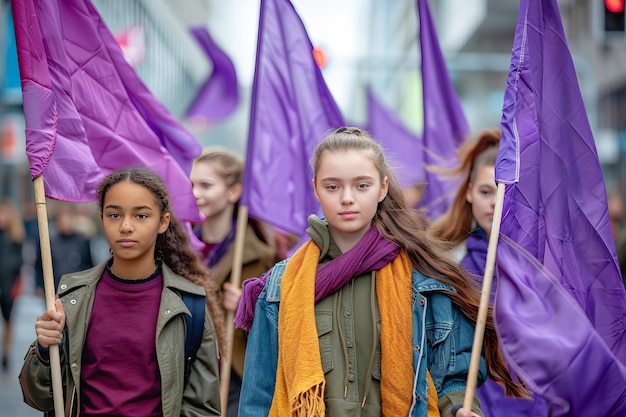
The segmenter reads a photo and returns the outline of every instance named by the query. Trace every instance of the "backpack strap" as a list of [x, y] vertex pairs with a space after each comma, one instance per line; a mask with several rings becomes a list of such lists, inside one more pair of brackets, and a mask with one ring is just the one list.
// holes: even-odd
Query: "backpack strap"
[[182, 298], [187, 307], [191, 311], [191, 316], [185, 313], [184, 317], [186, 325], [185, 358], [184, 385], [188, 384], [191, 365], [195, 359], [199, 348], [202, 342], [204, 327], [206, 299], [204, 295], [199, 295], [187, 293], [182, 293]]

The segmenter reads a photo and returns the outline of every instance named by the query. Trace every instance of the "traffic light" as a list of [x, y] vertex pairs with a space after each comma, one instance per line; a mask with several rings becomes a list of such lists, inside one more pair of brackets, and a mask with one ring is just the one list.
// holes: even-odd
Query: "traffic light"
[[625, 0], [603, 0], [604, 8], [603, 23], [604, 33], [624, 33], [626, 29]]

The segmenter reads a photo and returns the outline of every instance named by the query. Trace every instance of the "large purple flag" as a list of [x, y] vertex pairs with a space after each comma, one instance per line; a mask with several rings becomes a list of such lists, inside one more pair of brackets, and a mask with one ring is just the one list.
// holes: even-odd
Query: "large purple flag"
[[496, 181], [506, 185], [500, 240], [497, 253], [498, 287], [495, 304], [497, 328], [510, 363], [518, 369], [532, 388], [561, 409], [557, 415], [582, 416], [626, 416], [626, 371], [626, 294], [620, 274], [608, 214], [605, 186], [592, 135], [562, 25], [556, 0], [522, 1], [520, 8], [510, 69], [503, 107], [502, 136], [496, 170]]
[[428, 167], [448, 169], [458, 165], [457, 149], [469, 133], [469, 128], [458, 96], [455, 91], [447, 70], [440, 48], [427, 0], [417, 0], [417, 8], [419, 16], [419, 37], [421, 53], [421, 68], [424, 116], [423, 142], [424, 146], [424, 162], [426, 166], [426, 185], [420, 207], [426, 208], [428, 217], [434, 220], [445, 212], [453, 200], [459, 181], [448, 178], [435, 171], [429, 170]]
[[55, 199], [77, 202], [94, 201], [96, 185], [109, 172], [123, 167], [142, 166], [151, 168], [161, 176], [168, 186], [177, 216], [183, 220], [198, 221], [200, 217], [188, 177], [192, 161], [201, 151], [201, 145], [173, 116], [165, 106], [148, 90], [132, 67], [127, 63], [119, 46], [91, 2], [83, 0], [66, 0], [59, 2], [36, 0], [12, 0], [21, 77], [26, 128], [26, 149], [33, 178], [43, 174], [46, 196]]
[[381, 143], [390, 162], [393, 166], [400, 185], [404, 188], [412, 185], [424, 183], [426, 179], [424, 167], [423, 144], [419, 136], [409, 131], [400, 118], [378, 100], [371, 88], [367, 88], [367, 123], [366, 130], [377, 140]]
[[315, 199], [311, 182], [313, 175], [308, 163], [316, 146], [330, 130], [342, 126], [345, 122], [333, 98], [313, 57], [313, 48], [303, 24], [289, 0], [261, 0], [255, 73], [253, 88], [242, 203], [248, 206], [250, 215], [266, 221], [280, 229], [302, 236], [306, 228], [308, 215], [317, 212], [319, 205]]
[[191, 33], [212, 63], [213, 67], [211, 74], [188, 109], [186, 114], [187, 118], [213, 123], [230, 115], [237, 107], [239, 103], [239, 95], [236, 71], [233, 62], [212, 38], [207, 28], [203, 26], [191, 28]]
[[620, 272], [608, 213], [605, 185], [593, 138], [580, 92], [572, 59], [567, 46], [556, 0], [527, 1], [522, 0], [503, 112], [502, 129], [503, 133], [496, 170], [496, 181], [509, 184], [506, 194], [501, 231], [522, 246], [551, 272], [582, 308], [593, 325], [619, 359], [626, 364], [626, 294]]

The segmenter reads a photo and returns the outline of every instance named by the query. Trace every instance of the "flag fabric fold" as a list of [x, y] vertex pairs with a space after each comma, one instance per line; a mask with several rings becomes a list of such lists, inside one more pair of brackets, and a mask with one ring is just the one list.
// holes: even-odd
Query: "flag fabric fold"
[[593, 417], [617, 417], [626, 416], [626, 367], [614, 357], [611, 351], [580, 308], [552, 274], [523, 248], [506, 236], [501, 236], [498, 248], [498, 293], [495, 309], [500, 339], [509, 363], [517, 374], [527, 383], [529, 388], [551, 403], [551, 416]]
[[229, 57], [219, 46], [212, 37], [205, 26], [191, 27], [191, 33], [211, 62], [213, 67], [210, 75], [191, 104], [186, 113], [187, 118], [195, 120], [201, 120], [209, 123], [213, 123], [229, 116], [237, 107], [239, 103], [239, 95], [237, 78], [235, 66]]
[[306, 229], [308, 215], [317, 212], [319, 206], [314, 196], [312, 185], [313, 174], [308, 163], [316, 146], [331, 130], [344, 125], [343, 117], [323, 78], [322, 74], [313, 57], [313, 47], [303, 24], [289, 0], [261, 0], [255, 73], [253, 87], [242, 203], [248, 206], [250, 216], [263, 220], [282, 230], [302, 236]]
[[399, 116], [383, 105], [370, 87], [366, 90], [367, 98], [367, 125], [365, 129], [377, 140], [381, 143], [388, 161], [393, 167], [399, 182], [403, 188], [418, 184], [423, 184], [427, 178], [424, 168], [423, 145], [419, 136], [409, 131]]
[[125, 59], [119, 45], [91, 2], [80, 0], [66, 0], [59, 2], [36, 0], [12, 0], [12, 6], [18, 51], [26, 127], [26, 150], [33, 178], [43, 174], [46, 195], [54, 199], [77, 202], [95, 201], [96, 184], [109, 172], [123, 167], [142, 166], [151, 168], [163, 178], [168, 187], [176, 215], [183, 220], [198, 221], [200, 217], [188, 177], [193, 160], [201, 151], [201, 145], [148, 89]]
[[498, 286], [495, 304], [496, 324], [508, 362], [522, 375], [530, 387], [552, 403], [555, 416], [626, 416], [626, 335], [626, 294], [618, 265], [608, 213], [604, 180], [562, 24], [556, 0], [521, 0], [509, 75], [503, 104], [502, 135], [496, 169], [496, 182], [506, 184], [498, 248], [496, 258]]
[[419, 39], [421, 55], [421, 72], [423, 88], [424, 127], [422, 136], [424, 151], [423, 159], [426, 166], [426, 185], [420, 207], [426, 208], [429, 219], [435, 220], [445, 212], [451, 203], [459, 183], [458, 179], [447, 178], [435, 169], [447, 169], [455, 167], [458, 163], [457, 149], [466, 138], [469, 133], [469, 128], [458, 96], [455, 91], [445, 64], [428, 4], [428, 0], [417, 0], [417, 9], [419, 16]]

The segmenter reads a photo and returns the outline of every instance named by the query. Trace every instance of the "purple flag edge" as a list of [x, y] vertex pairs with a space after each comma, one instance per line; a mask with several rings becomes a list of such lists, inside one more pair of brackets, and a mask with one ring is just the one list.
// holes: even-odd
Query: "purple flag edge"
[[[527, 31], [528, 23], [528, 8], [522, 14], [522, 3], [520, 8], [512, 51], [512, 55], [507, 82], [507, 88], [505, 89], [501, 123], [501, 138], [495, 168], [496, 183], [510, 184], [519, 182], [520, 170], [520, 139], [516, 117], [518, 86], [525, 63], [526, 56], [524, 52], [528, 41]], [[533, 125], [538, 126], [538, 119], [535, 106], [532, 102], [532, 107], [530, 111], [534, 121]], [[532, 136], [539, 136], [538, 129]], [[519, 30], [521, 26], [523, 30]]]
[[[22, 86], [24, 114], [27, 126], [36, 126], [25, 130], [27, 137], [41, 138], [26, 141], [26, 151], [29, 161], [31, 177], [34, 179], [43, 173], [50, 161], [56, 140], [56, 135], [50, 126], [39, 125], [45, 119], [27, 110], [27, 103], [39, 95], [47, 105], [39, 106], [31, 106], [35, 109], [46, 107], [54, 110], [52, 126], [56, 124], [57, 112], [52, 92], [52, 87], [50, 75], [46, 68], [33, 65], [31, 60], [18, 59]], [[38, 25], [26, 25], [29, 20], [27, 16], [35, 13], [33, 3], [20, 0], [12, 0], [11, 3], [17, 51], [28, 49], [26, 45], [29, 41], [37, 43], [31, 47], [39, 51], [39, 56], [45, 56], [44, 48]]]
[[[205, 26], [190, 27], [191, 34], [213, 64], [213, 70], [188, 108], [184, 117], [191, 119], [201, 119], [211, 123], [227, 117], [236, 109], [239, 104], [239, 95], [236, 71], [235, 67], [232, 61], [228, 56], [216, 43]], [[223, 100], [216, 102], [214, 97], [218, 92], [222, 93]], [[230, 91], [234, 93], [230, 95], [224, 95], [224, 91]]]
[[[251, 98], [248, 137], [246, 148], [246, 154], [244, 168], [243, 183], [243, 187], [240, 204], [247, 206], [250, 212], [250, 201], [251, 185], [252, 179], [250, 173], [253, 172], [251, 155], [255, 145], [254, 140], [256, 136], [256, 125], [253, 120], [256, 120], [258, 109], [258, 89], [256, 88], [259, 76], [263, 36], [262, 24], [265, 20], [265, 0], [261, 0], [259, 12], [259, 25], [257, 33], [257, 40], [254, 71]], [[287, 232], [298, 233], [289, 226], [286, 228], [278, 226]]]

